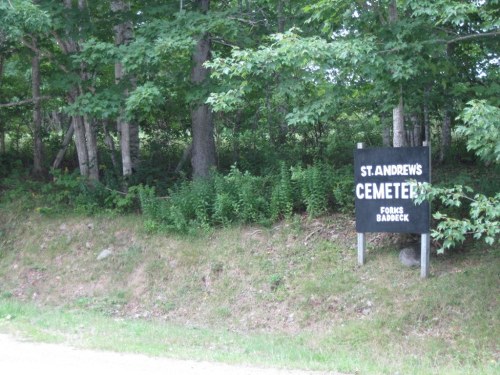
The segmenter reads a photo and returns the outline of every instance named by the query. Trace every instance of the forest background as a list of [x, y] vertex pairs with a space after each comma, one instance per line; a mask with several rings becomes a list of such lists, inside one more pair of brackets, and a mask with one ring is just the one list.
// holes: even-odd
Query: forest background
[[[443, 196], [435, 210], [447, 205], [455, 207], [434, 217], [447, 223], [433, 234], [447, 248], [473, 234], [493, 244], [498, 233], [499, 90], [499, 1], [408, 0], [366, 1], [322, 0], [152, 1], [49, 1], [3, 0], [0, 7], [0, 184], [9, 200], [28, 193], [36, 210], [46, 214], [70, 207], [86, 213], [142, 210], [146, 230], [172, 230], [181, 232], [238, 222], [267, 224], [303, 211], [312, 217], [331, 211], [353, 212], [352, 154], [358, 141], [369, 146], [416, 146], [427, 140], [432, 145], [433, 159], [438, 168], [434, 182], [451, 187], [428, 191], [427, 197]], [[450, 212], [473, 220], [449, 221]]]
[[[183, 358], [370, 374], [498, 374], [499, 296], [500, 140], [500, 8], [498, 0], [195, 0], [0, 0], [0, 332], [85, 347]], [[433, 199], [431, 278], [422, 279], [415, 270], [400, 265], [398, 236], [371, 233], [367, 240], [367, 264], [357, 267], [354, 221], [353, 152], [360, 141], [368, 147], [414, 147], [427, 140], [432, 148], [432, 185], [424, 185], [418, 200]]]

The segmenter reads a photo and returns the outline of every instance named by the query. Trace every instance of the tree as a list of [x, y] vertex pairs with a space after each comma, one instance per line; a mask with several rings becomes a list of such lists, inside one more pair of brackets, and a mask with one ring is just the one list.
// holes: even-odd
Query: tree
[[[42, 122], [41, 99], [40, 86], [41, 88], [40, 65], [40, 57], [38, 52], [34, 52], [32, 60], [32, 84], [33, 106], [34, 145], [33, 170], [33, 175], [37, 177], [41, 177], [43, 173], [43, 147], [41, 131], [42, 131]], [[33, 44], [36, 49], [36, 39], [33, 39]]]
[[[123, 107], [117, 121], [117, 126], [120, 137], [120, 146], [122, 158], [122, 168], [124, 177], [130, 176], [138, 168], [139, 158], [139, 128], [137, 123], [127, 120]], [[120, 24], [114, 25], [115, 43], [118, 47], [124, 45], [129, 45], [133, 38], [133, 26], [131, 20], [121, 20]], [[125, 86], [130, 86], [133, 90], [135, 85], [133, 77], [126, 77], [124, 73], [124, 68], [122, 62], [118, 61], [115, 64], [115, 78], [117, 85], [124, 87], [123, 94], [126, 98], [130, 90]], [[123, 18], [130, 10], [130, 6], [122, 0], [115, 0], [111, 2], [111, 11], [117, 13]], [[128, 79], [129, 85], [125, 85], [124, 79]]]
[[[470, 235], [476, 240], [483, 238], [488, 245], [494, 245], [498, 240], [500, 233], [500, 192], [490, 197], [480, 193], [473, 194], [474, 190], [468, 186], [456, 185], [452, 187], [437, 187], [425, 183], [420, 189], [420, 193], [416, 200], [418, 204], [426, 200], [439, 200], [445, 208], [452, 207], [466, 207], [468, 213], [463, 217], [459, 217], [438, 211], [433, 214], [434, 219], [438, 221], [436, 228], [432, 231], [432, 235], [441, 245], [437, 252], [441, 253], [463, 242]], [[461, 114], [464, 124], [457, 129], [458, 134], [466, 137], [467, 148], [474, 151], [483, 161], [489, 164], [500, 164], [500, 108], [492, 106], [483, 101], [471, 101]]]
[[[214, 128], [212, 110], [206, 103], [199, 103], [191, 110], [193, 147], [191, 161], [193, 169], [193, 176], [196, 178], [207, 178], [211, 168], [216, 165], [216, 154], [214, 138]], [[201, 85], [207, 81], [208, 75], [208, 69], [203, 65], [210, 59], [211, 53], [211, 41], [209, 33], [206, 31], [199, 37], [193, 57], [194, 64], [191, 77], [193, 84], [197, 85]], [[209, 10], [210, 4], [210, 0], [198, 0], [198, 8], [201, 13], [206, 14]]]

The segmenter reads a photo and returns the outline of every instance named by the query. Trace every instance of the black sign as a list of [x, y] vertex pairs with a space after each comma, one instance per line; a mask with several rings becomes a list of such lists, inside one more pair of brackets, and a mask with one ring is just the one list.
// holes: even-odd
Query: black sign
[[355, 150], [355, 181], [356, 229], [358, 233], [371, 232], [417, 233], [429, 233], [430, 223], [429, 204], [426, 202], [417, 206], [413, 200], [416, 194], [416, 184], [430, 181], [430, 156], [428, 147], [410, 147], [408, 148], [381, 148], [359, 149]]

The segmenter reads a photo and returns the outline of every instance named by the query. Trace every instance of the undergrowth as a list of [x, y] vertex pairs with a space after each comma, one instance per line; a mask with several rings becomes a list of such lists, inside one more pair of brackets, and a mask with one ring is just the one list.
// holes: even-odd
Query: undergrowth
[[307, 167], [288, 167], [283, 163], [276, 175], [266, 176], [254, 176], [233, 166], [227, 175], [215, 174], [209, 179], [186, 181], [169, 190], [168, 197], [157, 197], [153, 187], [144, 186], [138, 187], [138, 195], [142, 212], [145, 218], [147, 230], [167, 229], [185, 233], [194, 228], [208, 228], [219, 225], [225, 226], [234, 223], [251, 223], [268, 224], [284, 218], [290, 218], [294, 212], [305, 212], [312, 218], [326, 213], [334, 206], [351, 211], [353, 207], [352, 191], [353, 187], [347, 169], [340, 169], [336, 175], [330, 165], [318, 164]]

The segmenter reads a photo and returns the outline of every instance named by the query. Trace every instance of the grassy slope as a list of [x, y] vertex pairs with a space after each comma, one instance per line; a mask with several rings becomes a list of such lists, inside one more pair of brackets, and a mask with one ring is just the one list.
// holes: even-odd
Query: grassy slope
[[[387, 236], [371, 236], [367, 266], [356, 267], [355, 240], [351, 219], [341, 215], [308, 222], [299, 218], [272, 228], [243, 227], [223, 229], [193, 237], [179, 237], [144, 233], [140, 217], [45, 217], [36, 212], [26, 213], [5, 204], [0, 209], [0, 331], [20, 332], [36, 339], [63, 341], [85, 346], [193, 358], [367, 373], [442, 374], [496, 373], [499, 369], [499, 251], [473, 248], [431, 260], [432, 279], [420, 280], [419, 271], [403, 268], [399, 263], [396, 248]], [[104, 249], [112, 249], [112, 257], [99, 261], [95, 258]]]

